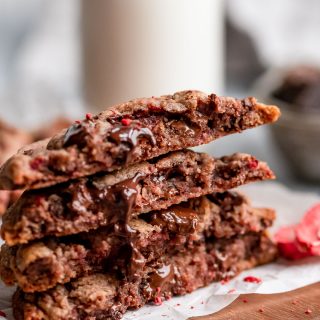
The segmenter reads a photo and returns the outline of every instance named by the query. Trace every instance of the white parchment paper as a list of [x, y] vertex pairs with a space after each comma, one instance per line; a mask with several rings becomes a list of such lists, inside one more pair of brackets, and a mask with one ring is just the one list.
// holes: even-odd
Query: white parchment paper
[[[205, 288], [200, 289], [186, 296], [174, 298], [165, 302], [160, 306], [147, 306], [137, 311], [129, 312], [124, 316], [124, 320], [148, 320], [152, 319], [156, 320], [165, 319], [184, 320], [190, 317], [206, 315], [216, 312], [227, 306], [233, 301], [242, 293], [262, 293], [266, 294], [277, 293], [293, 290], [320, 281], [320, 258], [315, 257], [294, 262], [290, 262], [281, 259], [275, 263], [260, 267], [244, 272], [234, 279], [225, 284], [215, 283]], [[276, 208], [278, 216], [274, 226], [270, 231], [273, 232], [282, 226], [299, 222], [306, 210], [316, 203], [320, 202], [320, 197], [316, 194], [292, 191], [277, 183], [261, 183], [240, 188], [252, 199], [254, 206], [269, 207]], [[1, 283], [0, 288], [0, 310], [3, 310], [7, 315], [7, 319], [13, 319], [11, 314], [10, 303], [10, 297], [14, 290], [11, 288], [5, 288]], [[260, 277], [263, 281], [259, 284], [243, 282], [243, 278], [248, 275]]]

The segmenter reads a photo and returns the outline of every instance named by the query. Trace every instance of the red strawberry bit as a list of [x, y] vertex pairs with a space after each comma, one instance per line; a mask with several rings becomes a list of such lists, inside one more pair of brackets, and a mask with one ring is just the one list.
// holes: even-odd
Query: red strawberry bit
[[161, 107], [157, 105], [150, 103], [149, 105], [148, 103], [148, 108], [153, 111], [160, 111], [161, 109]]
[[257, 277], [252, 276], [248, 276], [244, 278], [243, 281], [245, 282], [256, 283], [258, 284], [262, 282], [262, 279]]
[[279, 229], [274, 238], [278, 245], [279, 251], [282, 256], [288, 259], [294, 260], [301, 259], [307, 257], [311, 255], [309, 251], [298, 243], [296, 237], [296, 230], [297, 226], [295, 225], [293, 226], [289, 226]]
[[1, 309], [0, 311], [0, 316], [5, 317], [6, 317], [6, 315]]
[[309, 250], [310, 250], [311, 255], [316, 256], [320, 256], [320, 247], [318, 244], [317, 246], [313, 245], [312, 245]]
[[231, 280], [227, 278], [225, 279], [224, 279], [220, 281], [221, 285], [224, 285], [229, 283], [230, 281]]
[[317, 204], [312, 207], [312, 208], [307, 211], [303, 218], [302, 223], [304, 223], [310, 225], [316, 224], [319, 228], [318, 228], [320, 231], [320, 203]]
[[87, 113], [86, 116], [87, 121], [88, 120], [92, 120], [93, 117], [91, 113]]
[[121, 120], [121, 123], [126, 126], [129, 126], [131, 124], [132, 120], [127, 118], [125, 118]]
[[236, 292], [236, 289], [232, 288], [234, 289], [230, 289], [228, 292], [228, 294], [231, 294]]
[[320, 256], [320, 204], [317, 204], [307, 211], [300, 224], [293, 226], [285, 227], [279, 230], [275, 236], [275, 239], [278, 244], [279, 250], [282, 256], [289, 259], [299, 259], [304, 258], [310, 256]]
[[312, 310], [308, 308], [305, 312], [305, 314], [311, 314], [312, 312]]
[[36, 158], [30, 162], [30, 167], [34, 170], [38, 170], [40, 166], [44, 163], [44, 160], [40, 158]]
[[265, 312], [264, 311], [264, 309], [263, 308], [259, 308], [258, 312], [259, 311], [261, 313]]
[[258, 225], [252, 225], [251, 227], [250, 225], [250, 230], [254, 232], [258, 232], [260, 228], [259, 227]]
[[248, 299], [245, 298], [241, 301], [244, 303], [248, 303]]
[[160, 297], [155, 297], [154, 299], [154, 303], [157, 305], [162, 305], [162, 298]]
[[80, 124], [82, 122], [79, 120], [75, 120], [76, 125], [77, 124]]
[[257, 168], [259, 163], [258, 160], [254, 159], [252, 159], [248, 164], [249, 169], [255, 169]]
[[309, 250], [312, 255], [320, 255], [320, 239], [319, 235], [320, 231], [320, 204], [318, 204], [308, 210], [303, 219], [296, 229], [296, 237], [298, 242], [302, 245], [306, 246]]

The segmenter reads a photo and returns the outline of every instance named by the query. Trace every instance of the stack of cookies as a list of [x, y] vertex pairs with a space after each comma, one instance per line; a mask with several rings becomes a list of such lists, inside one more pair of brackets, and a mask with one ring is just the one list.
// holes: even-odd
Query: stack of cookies
[[197, 91], [184, 91], [171, 95], [134, 100], [114, 107], [96, 116], [87, 114], [85, 119], [76, 123], [52, 138], [29, 145], [21, 150], [2, 166], [0, 176], [0, 186], [4, 189], [25, 189], [25, 193], [5, 212], [1, 233], [6, 243], [1, 248], [0, 274], [7, 285], [18, 283], [18, 288], [13, 298], [15, 319], [119, 319], [129, 309], [136, 309], [148, 303], [158, 304], [175, 295], [182, 295], [219, 280], [232, 278], [243, 270], [274, 260], [278, 252], [265, 231], [271, 225], [276, 215], [272, 209], [253, 207], [244, 195], [231, 189], [250, 182], [273, 179], [274, 175], [267, 165], [250, 155], [240, 153], [218, 158], [185, 149], [203, 144], [227, 135], [276, 121], [280, 114], [277, 107], [260, 104], [253, 97], [241, 100], [202, 93]]

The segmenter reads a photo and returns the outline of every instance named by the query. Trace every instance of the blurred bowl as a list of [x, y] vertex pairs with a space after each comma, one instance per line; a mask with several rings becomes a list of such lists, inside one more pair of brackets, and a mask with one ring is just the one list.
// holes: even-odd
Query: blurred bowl
[[282, 69], [270, 69], [257, 83], [254, 89], [255, 95], [267, 103], [273, 104], [279, 106], [282, 114], [278, 122], [271, 126], [271, 131], [278, 146], [285, 158], [293, 173], [300, 178], [315, 182], [320, 182], [320, 101], [319, 104], [319, 112], [308, 112], [304, 110], [300, 112], [299, 107], [276, 98], [273, 95], [274, 90], [282, 83], [284, 76], [289, 68]]

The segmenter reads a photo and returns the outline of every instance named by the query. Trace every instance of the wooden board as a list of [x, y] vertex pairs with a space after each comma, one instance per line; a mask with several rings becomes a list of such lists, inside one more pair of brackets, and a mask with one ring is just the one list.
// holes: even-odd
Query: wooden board
[[189, 318], [195, 320], [253, 320], [280, 320], [303, 319], [316, 319], [320, 320], [320, 283], [316, 283], [290, 292], [269, 295], [255, 294], [242, 295], [226, 308], [212, 315], [203, 317]]

